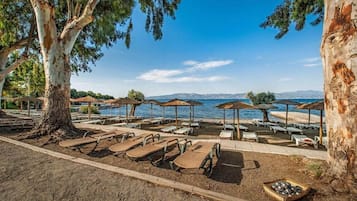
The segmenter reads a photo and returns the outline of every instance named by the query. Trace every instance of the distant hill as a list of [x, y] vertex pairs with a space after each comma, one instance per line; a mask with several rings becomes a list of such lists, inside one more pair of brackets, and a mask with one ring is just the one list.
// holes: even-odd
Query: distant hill
[[[207, 94], [187, 93], [176, 93], [174, 94], [157, 96], [145, 97], [148, 99], [171, 99], [175, 98], [184, 99], [245, 99], [246, 97], [246, 93], [228, 94], [223, 94], [225, 93], [219, 94]], [[302, 91], [286, 92], [278, 93], [274, 93], [277, 99], [321, 99], [324, 97], [322, 91], [308, 90], [300, 90]]]

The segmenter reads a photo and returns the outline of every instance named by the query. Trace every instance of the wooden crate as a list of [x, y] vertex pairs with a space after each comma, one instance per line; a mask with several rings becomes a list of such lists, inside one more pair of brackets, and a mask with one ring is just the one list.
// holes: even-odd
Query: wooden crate
[[[280, 179], [263, 183], [263, 187], [266, 193], [273, 198], [279, 201], [292, 201], [297, 200], [305, 196], [309, 193], [310, 189], [310, 187], [304, 184], [299, 183], [291, 179], [287, 178], [282, 178], [284, 179]], [[278, 193], [271, 187], [273, 183], [277, 182], [280, 181], [288, 182], [292, 185], [296, 186], [300, 186], [302, 188], [302, 192], [298, 195], [294, 195], [290, 197], [286, 195], [282, 195]]]

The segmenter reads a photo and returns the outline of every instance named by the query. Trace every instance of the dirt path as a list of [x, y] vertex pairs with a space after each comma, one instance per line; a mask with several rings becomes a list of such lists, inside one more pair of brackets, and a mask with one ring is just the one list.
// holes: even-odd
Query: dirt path
[[39, 201], [44, 200], [48, 201], [51, 200], [90, 200], [94, 201], [109, 200], [118, 200], [122, 201], [129, 200], [190, 200], [205, 200], [201, 198], [179, 191], [175, 191], [171, 189], [153, 185], [145, 182], [133, 179], [109, 172], [91, 167], [86, 166], [55, 158], [6, 143], [0, 141], [0, 200], [34, 200]]

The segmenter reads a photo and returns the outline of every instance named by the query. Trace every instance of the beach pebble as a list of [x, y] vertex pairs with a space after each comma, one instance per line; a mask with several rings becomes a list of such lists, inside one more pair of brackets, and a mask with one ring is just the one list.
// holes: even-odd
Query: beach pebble
[[283, 181], [280, 181], [273, 183], [272, 186], [271, 186], [274, 191], [282, 195], [290, 197], [294, 195], [298, 195], [302, 192], [302, 188], [299, 186], [297, 186], [291, 185], [291, 183]]

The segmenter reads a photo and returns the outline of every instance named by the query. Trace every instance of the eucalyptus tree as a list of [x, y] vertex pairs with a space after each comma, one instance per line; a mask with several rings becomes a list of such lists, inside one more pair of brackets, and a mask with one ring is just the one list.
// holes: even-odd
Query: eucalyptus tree
[[[141, 102], [143, 102], [145, 98], [144, 94], [142, 92], [134, 90], [135, 89], [131, 89], [128, 93], [128, 98]], [[140, 105], [141, 103], [139, 104], [133, 104], [131, 107], [130, 113], [129, 114], [130, 116], [134, 116], [135, 115], [136, 107]]]
[[[19, 0], [2, 0], [0, 3], [0, 104], [1, 102], [1, 96], [3, 88], [6, 75], [18, 67], [22, 63], [27, 60], [31, 42], [35, 34], [35, 25], [34, 16], [30, 6], [27, 2]], [[18, 50], [22, 50], [21, 56], [16, 60], [11, 63], [7, 62], [10, 54]]]
[[[263, 92], [256, 94], [255, 94], [251, 91], [247, 93], [246, 97], [249, 98], [253, 105], [266, 104], [270, 104], [275, 100], [275, 96], [274, 93], [268, 92]], [[266, 108], [261, 108], [260, 110], [262, 111], [263, 115], [263, 121], [267, 122], [269, 121], [268, 114], [268, 109]]]
[[286, 0], [279, 6], [278, 6], [273, 14], [267, 17], [266, 21], [260, 26], [265, 27], [274, 27], [281, 31], [275, 36], [278, 39], [284, 36], [288, 32], [292, 25], [295, 25], [295, 29], [299, 30], [303, 29], [309, 17], [315, 16], [312, 25], [323, 23], [323, 30], [320, 51], [322, 59], [324, 82], [325, 119], [327, 127], [327, 136], [329, 140], [328, 149], [329, 175], [332, 176], [331, 185], [335, 191], [357, 193], [357, 86], [356, 78], [357, 74], [357, 0]]
[[139, 8], [147, 16], [146, 25], [146, 31], [151, 32], [155, 39], [161, 39], [162, 35], [162, 28], [165, 16], [169, 16], [173, 17], [181, 0], [121, 0], [111, 1], [89, 0], [69, 0], [65, 1], [47, 0], [30, 0], [31, 5], [36, 16], [37, 32], [42, 55], [45, 72], [46, 82], [46, 93], [45, 112], [36, 130], [36, 136], [50, 134], [57, 137], [63, 135], [70, 134], [76, 134], [76, 130], [71, 121], [69, 106], [71, 70], [88, 70], [88, 66], [89, 62], [93, 62], [102, 56], [101, 48], [105, 46], [109, 47], [115, 44], [119, 40], [124, 39], [127, 46], [130, 44], [130, 33], [133, 28], [131, 16], [136, 3], [140, 4]]

